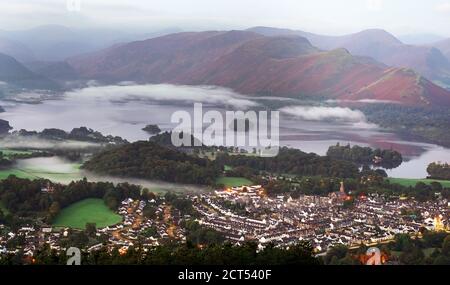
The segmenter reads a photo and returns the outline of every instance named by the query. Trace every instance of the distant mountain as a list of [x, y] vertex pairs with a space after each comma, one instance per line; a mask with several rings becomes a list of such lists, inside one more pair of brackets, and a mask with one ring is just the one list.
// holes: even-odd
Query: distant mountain
[[34, 73], [28, 69], [12, 57], [4, 54], [0, 54], [0, 81], [9, 85], [15, 88], [40, 89], [57, 89], [60, 87], [56, 83], [40, 75]]
[[25, 65], [27, 68], [36, 73], [51, 79], [59, 81], [72, 80], [76, 80], [78, 76], [76, 72], [67, 62], [64, 61], [50, 62], [34, 61], [26, 64]]
[[243, 43], [252, 39], [261, 38], [258, 34], [240, 31], [224, 32], [218, 32], [183, 33], [179, 33], [142, 41], [138, 41], [109, 48], [98, 52], [69, 59], [69, 64], [82, 76], [86, 78], [94, 78], [109, 81], [132, 81], [153, 83], [171, 81], [189, 81], [178, 77], [194, 75], [199, 69], [237, 48]]
[[328, 51], [321, 51], [316, 48], [305, 38], [297, 36], [286, 36], [268, 37], [253, 32], [243, 31], [213, 32], [181, 33], [121, 45], [90, 54], [69, 59], [68, 62], [82, 78], [100, 80], [106, 83], [125, 81], [134, 81], [140, 83], [168, 83], [198, 85], [202, 84], [228, 87], [245, 94], [252, 94], [295, 97], [300, 98], [361, 100], [361, 99], [389, 100], [410, 105], [441, 105], [450, 106], [450, 93], [434, 84], [411, 70], [403, 68], [390, 68], [370, 58], [352, 56], [345, 48]]
[[34, 53], [26, 46], [19, 42], [11, 40], [5, 37], [2, 37], [0, 32], [0, 53], [7, 54], [12, 56], [19, 61], [23, 62], [34, 61], [35, 59]]
[[328, 50], [339, 48], [346, 48], [352, 55], [363, 56], [367, 56], [390, 66], [412, 68], [428, 79], [450, 84], [450, 61], [437, 49], [433, 47], [423, 46], [406, 45], [392, 35], [383, 30], [375, 29], [367, 30], [353, 34], [341, 36], [327, 36], [314, 34], [301, 31], [264, 27], [255, 27], [248, 30], [267, 36], [284, 35], [297, 35], [305, 37], [315, 46], [321, 49]]
[[115, 39], [118, 40], [121, 35], [116, 31], [88, 31], [84, 32], [57, 25], [49, 25], [45, 26], [40, 26], [32, 29], [16, 31], [6, 32], [7, 37], [26, 46], [34, 52], [35, 60], [52, 61], [58, 61], [74, 55], [80, 54], [103, 48], [113, 44]]
[[[127, 42], [154, 37], [159, 36], [176, 31], [176, 29], [170, 29], [159, 31], [136, 33], [129, 33], [111, 29], [80, 29], [70, 28], [59, 25], [45, 25], [26, 30], [10, 31], [0, 31], [0, 52], [16, 56], [19, 61], [27, 63], [33, 61], [61, 61], [69, 57], [102, 49], [121, 42]], [[28, 49], [33, 57], [31, 58], [19, 56], [16, 53], [10, 52], [10, 49], [1, 51], [1, 38], [6, 38], [13, 42], [22, 46], [21, 49]]]
[[446, 38], [435, 34], [430, 34], [424, 33], [426, 34], [412, 34], [402, 35], [398, 37], [400, 41], [401, 41], [406, 44], [413, 45], [428, 45], [441, 41], [445, 39]]
[[437, 48], [446, 56], [449, 61], [450, 59], [450, 38], [433, 44], [433, 46]]

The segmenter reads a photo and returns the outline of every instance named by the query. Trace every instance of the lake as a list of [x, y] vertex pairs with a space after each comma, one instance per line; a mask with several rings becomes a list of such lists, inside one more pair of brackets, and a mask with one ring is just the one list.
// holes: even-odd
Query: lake
[[[40, 131], [45, 128], [59, 128], [68, 131], [76, 127], [85, 126], [106, 134], [117, 135], [130, 141], [147, 140], [150, 136], [141, 129], [148, 124], [158, 124], [162, 130], [170, 130], [175, 126], [170, 122], [171, 114], [182, 109], [192, 113], [194, 101], [205, 103], [204, 111], [214, 110], [218, 111], [259, 108], [269, 100], [278, 101], [277, 104], [285, 105], [280, 114], [280, 145], [297, 148], [303, 151], [324, 155], [330, 145], [347, 143], [373, 147], [390, 148], [400, 151], [404, 157], [405, 162], [399, 167], [387, 172], [391, 177], [406, 178], [423, 178], [427, 176], [426, 169], [428, 164], [435, 161], [450, 162], [450, 149], [427, 143], [402, 140], [398, 135], [386, 131], [366, 122], [363, 114], [358, 111], [336, 107], [313, 107], [302, 105], [301, 101], [283, 98], [270, 98], [248, 97], [223, 88], [209, 87], [176, 86], [162, 84], [158, 85], [136, 85], [94, 86], [65, 93], [52, 99], [36, 100], [36, 95], [32, 95], [34, 100], [12, 101], [1, 101], [0, 105], [4, 107], [5, 112], [0, 114], [0, 118], [8, 120], [15, 130], [23, 129]], [[27, 97], [23, 93], [21, 98]]]

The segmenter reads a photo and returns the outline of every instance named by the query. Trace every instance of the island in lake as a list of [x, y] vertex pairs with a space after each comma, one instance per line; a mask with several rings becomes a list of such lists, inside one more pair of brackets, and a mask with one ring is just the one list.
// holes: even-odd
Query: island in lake
[[157, 134], [161, 132], [161, 130], [158, 125], [154, 124], [150, 124], [148, 125], [147, 125], [143, 128], [141, 129], [143, 130], [150, 134], [155, 135], [153, 134]]

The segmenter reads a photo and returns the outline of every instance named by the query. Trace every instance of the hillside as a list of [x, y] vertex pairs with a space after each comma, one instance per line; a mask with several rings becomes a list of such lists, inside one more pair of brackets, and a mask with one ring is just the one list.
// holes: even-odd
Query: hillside
[[139, 83], [166, 83], [196, 85], [215, 85], [228, 87], [245, 94], [255, 94], [320, 99], [363, 99], [388, 100], [411, 105], [428, 105], [436, 104], [450, 106], [450, 93], [439, 87], [412, 71], [400, 68], [392, 69], [369, 58], [352, 56], [345, 48], [328, 51], [321, 51], [314, 47], [307, 39], [297, 36], [283, 36], [269, 37], [246, 31], [214, 32], [180, 33], [143, 41], [134, 42], [109, 48], [98, 52], [69, 59], [68, 63], [82, 78], [101, 80], [106, 83], [125, 81], [133, 81]]
[[16, 41], [11, 40], [5, 37], [3, 37], [0, 33], [0, 53], [7, 54], [13, 57], [19, 61], [21, 62], [25, 62], [34, 61], [35, 59], [34, 53], [27, 47], [21, 43]]
[[34, 73], [27, 68], [12, 57], [4, 54], [0, 54], [0, 81], [17, 88], [44, 89], [57, 89], [58, 85], [54, 82], [40, 75]]
[[449, 61], [450, 59], [450, 39], [446, 39], [438, 42], [433, 45], [433, 46], [437, 48], [446, 56]]
[[366, 30], [352, 34], [340, 36], [328, 36], [309, 33], [301, 31], [264, 27], [256, 27], [248, 30], [267, 36], [294, 35], [302, 36], [306, 38], [315, 46], [324, 50], [330, 50], [338, 48], [345, 48], [353, 55], [370, 57], [387, 65], [396, 67], [413, 69], [429, 79], [439, 81], [445, 83], [450, 83], [450, 60], [444, 56], [440, 50], [433, 47], [409, 45], [405, 44], [389, 33], [383, 30], [377, 29]]
[[207, 160], [193, 157], [173, 149], [166, 148], [151, 142], [140, 141], [134, 143], [128, 144], [97, 154], [82, 166], [86, 169], [97, 173], [123, 177], [128, 177], [159, 180], [164, 181], [180, 183], [199, 184], [213, 184], [219, 172], [214, 166], [213, 168]]

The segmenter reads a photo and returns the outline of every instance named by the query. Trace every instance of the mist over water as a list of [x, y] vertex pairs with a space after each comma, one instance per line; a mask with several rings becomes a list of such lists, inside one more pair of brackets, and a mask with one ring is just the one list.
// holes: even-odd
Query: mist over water
[[292, 107], [284, 107], [279, 110], [287, 114], [308, 120], [315, 121], [320, 121], [332, 119], [340, 121], [357, 122], [365, 121], [365, 116], [361, 111], [355, 110], [351, 110], [350, 108], [334, 107], [321, 107], [299, 106]]
[[[285, 107], [280, 107], [280, 144], [301, 149], [306, 152], [313, 152], [321, 155], [325, 154], [329, 146], [337, 143], [396, 149], [401, 152], [408, 162], [403, 163], [399, 168], [389, 172], [392, 176], [409, 178], [426, 177], [426, 166], [437, 159], [450, 162], [450, 150], [434, 145], [402, 140], [395, 134], [379, 129], [376, 125], [368, 123], [362, 112], [348, 108], [302, 105], [300, 100], [284, 98], [273, 98], [244, 96], [224, 88], [205, 86], [201, 87], [160, 84], [156, 85], [134, 85], [129, 82], [121, 85], [105, 86], [93, 86], [68, 92], [51, 100], [43, 100], [38, 104], [26, 104], [15, 102], [0, 102], [6, 112], [0, 114], [0, 118], [8, 120], [15, 130], [23, 129], [40, 131], [45, 128], [58, 128], [68, 131], [76, 127], [85, 126], [101, 132], [105, 135], [118, 135], [130, 141], [146, 140], [151, 136], [141, 129], [148, 124], [158, 124], [163, 131], [172, 129], [175, 125], [169, 121], [173, 112], [183, 110], [193, 113], [193, 102], [204, 102], [203, 112], [210, 110], [217, 110], [223, 113], [227, 110], [233, 111], [259, 108], [269, 100], [286, 103]], [[38, 142], [30, 141], [26, 142], [0, 141], [0, 147], [22, 147], [50, 144], [44, 141]], [[70, 141], [66, 146], [70, 147]]]

